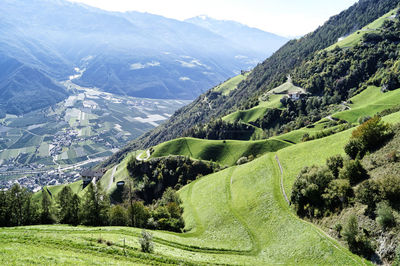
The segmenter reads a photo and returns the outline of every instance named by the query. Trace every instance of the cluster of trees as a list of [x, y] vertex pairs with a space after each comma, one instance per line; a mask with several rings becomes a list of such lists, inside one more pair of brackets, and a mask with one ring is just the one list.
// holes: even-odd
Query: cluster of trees
[[236, 140], [249, 140], [253, 134], [255, 130], [255, 128], [249, 125], [240, 122], [236, 122], [236, 121], [232, 123], [223, 121], [222, 119], [218, 119], [210, 122], [206, 124], [200, 124], [193, 127], [185, 132], [184, 136], [188, 137], [192, 137], [196, 138], [214, 140], [223, 140], [227, 139]]
[[219, 165], [214, 163], [198, 160], [193, 160], [188, 157], [182, 156], [168, 156], [166, 157], [154, 158], [144, 161], [138, 161], [134, 157], [127, 163], [127, 168], [131, 176], [137, 184], [137, 190], [136, 194], [147, 203], [151, 203], [155, 199], [160, 198], [164, 191], [169, 187], [177, 189], [195, 179], [215, 172], [219, 170]]
[[[303, 217], [320, 217], [339, 210], [354, 202], [354, 199], [369, 206], [370, 213], [375, 210], [375, 204], [381, 200], [387, 200], [394, 204], [394, 198], [400, 195], [400, 185], [395, 184], [396, 180], [400, 182], [400, 177], [387, 177], [380, 181], [368, 180], [370, 176], [360, 161], [365, 152], [378, 148], [390, 135], [389, 130], [390, 126], [382, 121], [379, 116], [375, 116], [358, 127], [352, 132], [352, 136], [349, 142], [345, 147], [345, 151], [350, 158], [344, 158], [339, 155], [328, 158], [325, 166], [319, 167], [318, 166], [306, 167], [301, 171], [294, 184], [292, 192], [291, 200], [298, 214]], [[355, 191], [353, 187], [360, 184]]]
[[111, 206], [109, 198], [103, 191], [100, 185], [90, 183], [87, 187], [85, 195], [81, 198], [73, 192], [69, 186], [65, 186], [54, 199], [45, 187], [42, 191], [42, 197], [40, 202], [33, 200], [33, 192], [29, 192], [26, 188], [22, 188], [17, 184], [7, 191], [0, 191], [0, 227], [18, 226], [40, 224], [50, 224], [57, 223], [74, 225], [101, 226], [131, 226], [143, 228], [167, 230], [179, 232], [184, 228], [184, 222], [182, 217], [183, 209], [181, 206], [181, 201], [176, 191], [170, 188], [165, 191], [161, 198], [155, 201], [151, 205], [145, 206], [142, 201], [138, 200], [132, 187], [132, 185], [128, 185], [124, 193], [124, 203]]

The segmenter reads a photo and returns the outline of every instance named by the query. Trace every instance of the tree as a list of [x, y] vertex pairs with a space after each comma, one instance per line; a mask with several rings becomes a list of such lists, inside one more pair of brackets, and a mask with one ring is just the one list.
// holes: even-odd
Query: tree
[[152, 242], [153, 237], [152, 234], [144, 230], [142, 230], [141, 237], [139, 240], [139, 245], [140, 243], [142, 252], [148, 253], [152, 253], [154, 249], [153, 240]]
[[134, 201], [132, 205], [128, 207], [128, 209], [129, 225], [135, 227], [145, 227], [147, 223], [147, 221], [151, 216], [149, 210], [145, 207], [143, 203], [138, 201]]
[[368, 173], [362, 165], [360, 161], [360, 160], [357, 159], [355, 160], [346, 161], [343, 168], [340, 170], [339, 177], [341, 179], [345, 179], [349, 180], [350, 184], [353, 186], [364, 180], [368, 179], [369, 177]]
[[350, 139], [348, 143], [345, 145], [344, 149], [346, 153], [351, 159], [355, 159], [358, 155], [361, 157], [363, 157], [365, 152], [365, 149], [363, 145], [360, 140], [354, 139]]
[[78, 195], [76, 194], [74, 194], [72, 198], [71, 203], [70, 205], [71, 209], [70, 211], [71, 215], [70, 223], [73, 225], [77, 225], [80, 223], [80, 219], [79, 215], [80, 211], [80, 205], [81, 201]]
[[54, 218], [52, 212], [52, 202], [48, 193], [47, 188], [43, 188], [42, 191], [41, 211], [41, 223], [44, 224], [50, 224], [54, 223]]
[[338, 179], [339, 171], [343, 166], [343, 157], [340, 155], [335, 155], [337, 156], [333, 156], [327, 159], [326, 164], [330, 170], [336, 179], [337, 177]]
[[65, 186], [60, 192], [57, 197], [58, 209], [58, 218], [60, 223], [65, 224], [70, 224], [72, 223], [71, 218], [72, 220], [72, 202], [73, 194], [72, 190], [69, 186]]
[[115, 226], [126, 226], [127, 224], [127, 213], [125, 209], [120, 205], [115, 205], [111, 207], [109, 217], [110, 221], [110, 225]]
[[398, 208], [400, 207], [400, 201], [399, 203], [400, 193], [400, 176], [396, 175], [390, 175], [380, 180], [380, 187], [383, 198], [387, 200], [393, 207]]
[[96, 226], [106, 225], [108, 220], [108, 212], [109, 204], [107, 196], [103, 194], [102, 189], [99, 183], [95, 184], [91, 183], [87, 186], [87, 190], [85, 194], [82, 206], [81, 213], [82, 220], [83, 224], [87, 225]]
[[342, 206], [347, 204], [348, 200], [348, 198], [352, 196], [353, 194], [353, 190], [351, 186], [350, 185], [349, 180], [345, 179], [335, 179], [330, 182], [328, 188], [325, 189], [325, 194], [324, 192], [323, 197], [327, 202], [327, 203], [330, 207], [332, 209], [336, 207], [342, 207]]
[[368, 206], [366, 210], [366, 214], [369, 215], [373, 215], [376, 207], [376, 203], [380, 201], [382, 197], [381, 195], [380, 188], [379, 184], [376, 181], [372, 180], [366, 180], [359, 185], [356, 190], [355, 196], [357, 201]]
[[352, 249], [353, 249], [357, 243], [356, 238], [359, 232], [357, 217], [354, 214], [350, 216], [343, 230], [343, 235], [348, 244], [351, 250]]
[[393, 214], [393, 211], [387, 202], [382, 202], [377, 205], [376, 216], [377, 214], [376, 222], [385, 230], [389, 228], [394, 226], [396, 223], [395, 218]]
[[361, 125], [352, 132], [352, 138], [360, 141], [363, 146], [366, 150], [371, 150], [379, 147], [389, 134], [390, 125], [382, 121], [379, 116], [375, 116]]

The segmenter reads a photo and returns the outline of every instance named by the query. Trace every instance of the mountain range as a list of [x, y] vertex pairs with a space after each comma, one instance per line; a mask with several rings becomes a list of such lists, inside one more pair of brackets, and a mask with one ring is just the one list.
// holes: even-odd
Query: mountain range
[[[104, 91], [122, 95], [153, 98], [193, 99], [210, 87], [214, 86], [243, 69], [249, 69], [278, 49], [287, 39], [242, 25], [238, 23], [208, 19], [208, 26], [198, 23], [196, 18], [185, 22], [146, 13], [132, 12], [110, 12], [84, 5], [61, 0], [46, 0], [20, 1], [4, 0], [0, 6], [0, 54], [2, 78], [0, 82], [0, 110], [7, 113], [18, 114], [50, 105], [66, 97], [69, 92], [58, 83], [75, 75], [75, 83], [88, 87], [96, 87]], [[242, 40], [240, 46], [234, 33], [224, 33], [229, 30], [235, 32], [239, 27]], [[36, 71], [37, 75], [30, 75], [31, 71]], [[31, 96], [27, 100], [24, 95]]]

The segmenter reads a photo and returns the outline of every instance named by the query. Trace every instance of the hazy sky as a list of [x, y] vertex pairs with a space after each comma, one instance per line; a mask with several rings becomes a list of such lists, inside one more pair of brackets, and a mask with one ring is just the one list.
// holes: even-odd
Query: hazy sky
[[296, 36], [303, 35], [314, 30], [331, 16], [336, 14], [354, 4], [358, 0], [69, 0], [75, 2], [81, 2], [93, 6], [108, 10], [117, 11], [124, 11], [133, 10], [161, 15], [167, 17], [181, 20], [200, 15], [207, 15], [216, 19], [233, 20], [243, 23], [247, 25], [285, 36]]

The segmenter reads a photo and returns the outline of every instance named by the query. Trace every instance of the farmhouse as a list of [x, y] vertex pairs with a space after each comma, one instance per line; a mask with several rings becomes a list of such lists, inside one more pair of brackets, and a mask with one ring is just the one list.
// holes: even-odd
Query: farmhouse
[[288, 94], [289, 98], [293, 100], [298, 100], [306, 94], [301, 91], [289, 91]]
[[106, 169], [102, 168], [104, 169], [97, 170], [93, 170], [87, 169], [81, 172], [80, 174], [82, 178], [83, 182], [83, 187], [86, 187], [89, 183], [93, 181], [96, 182], [100, 180], [105, 173], [106, 171]]

